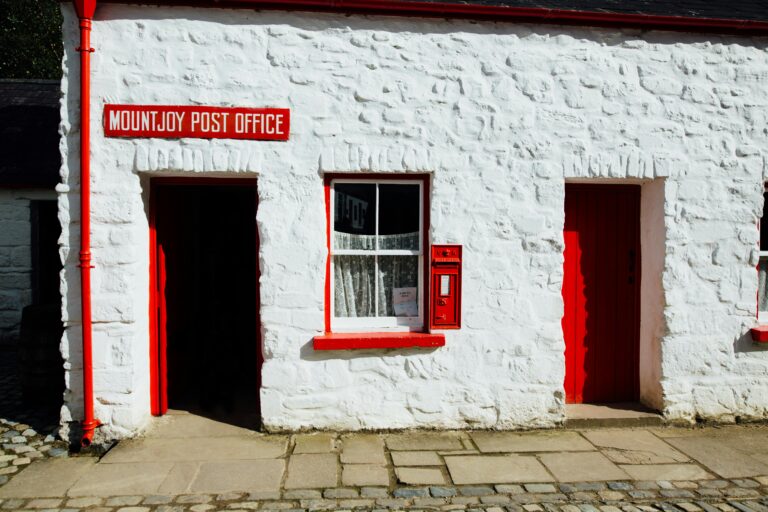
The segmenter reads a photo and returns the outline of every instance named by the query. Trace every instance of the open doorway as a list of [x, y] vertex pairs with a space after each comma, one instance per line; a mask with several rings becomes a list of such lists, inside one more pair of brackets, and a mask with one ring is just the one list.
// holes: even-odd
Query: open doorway
[[190, 412], [235, 425], [257, 429], [259, 425], [259, 382], [261, 359], [258, 312], [258, 238], [256, 224], [257, 195], [255, 182], [251, 180], [188, 180], [156, 179], [151, 182], [151, 239], [153, 332], [152, 347], [152, 412], [157, 415], [164, 414], [168, 408]]

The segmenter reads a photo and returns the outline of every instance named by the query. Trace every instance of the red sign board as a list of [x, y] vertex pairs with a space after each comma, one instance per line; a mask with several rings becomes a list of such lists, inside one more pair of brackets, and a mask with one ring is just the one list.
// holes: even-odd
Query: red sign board
[[217, 138], [263, 140], [288, 140], [290, 129], [290, 109], [193, 106], [130, 105], [117, 105], [107, 104], [104, 109], [103, 122], [105, 137], [157, 138]]

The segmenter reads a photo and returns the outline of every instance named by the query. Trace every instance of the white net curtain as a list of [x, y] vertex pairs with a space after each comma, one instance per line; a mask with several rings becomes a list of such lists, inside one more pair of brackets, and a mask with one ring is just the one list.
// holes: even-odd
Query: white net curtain
[[[413, 316], [417, 316], [418, 256], [350, 255], [334, 256], [334, 314], [338, 317]], [[335, 246], [339, 249], [373, 250], [375, 246], [375, 235], [358, 235], [335, 232]], [[418, 247], [419, 232], [390, 235], [379, 235], [379, 249]]]

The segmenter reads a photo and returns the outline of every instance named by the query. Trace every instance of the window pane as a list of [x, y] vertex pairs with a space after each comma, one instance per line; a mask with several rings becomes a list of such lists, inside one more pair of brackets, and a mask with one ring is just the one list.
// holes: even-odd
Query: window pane
[[333, 256], [334, 270], [334, 314], [338, 317], [375, 317], [375, 285], [374, 281], [375, 269], [374, 256]]
[[375, 250], [376, 188], [376, 184], [334, 184], [334, 230], [333, 243], [335, 249]]
[[384, 249], [419, 250], [419, 184], [380, 184], [379, 189], [379, 249]]
[[764, 251], [768, 250], [768, 193], [764, 193], [764, 200], [763, 215], [760, 224], [760, 250]]
[[758, 307], [758, 311], [764, 312], [768, 310], [768, 258], [760, 258], [758, 267], [759, 271]]
[[378, 311], [380, 316], [414, 317], [419, 315], [418, 284], [418, 256], [378, 256], [379, 302]]

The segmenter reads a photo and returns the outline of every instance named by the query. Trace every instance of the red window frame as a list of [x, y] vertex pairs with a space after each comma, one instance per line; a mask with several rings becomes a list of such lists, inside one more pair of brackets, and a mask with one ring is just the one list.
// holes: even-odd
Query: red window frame
[[[764, 344], [768, 344], [768, 326], [766, 312], [760, 310], [760, 293], [758, 288], [756, 295], [756, 318], [758, 325], [750, 330], [754, 342]], [[756, 267], [758, 280], [759, 283], [760, 260], [765, 257], [766, 251], [762, 250], [763, 229], [768, 225], [768, 220], [764, 215], [757, 221], [758, 235], [758, 262]], [[768, 193], [768, 183], [764, 183], [763, 193], [764, 201]], [[765, 204], [763, 210], [765, 213]]]
[[[430, 209], [430, 176], [425, 174], [414, 174], [394, 173], [390, 174], [368, 173], [357, 174], [343, 173], [326, 173], [324, 177], [324, 192], [326, 215], [326, 243], [327, 251], [324, 296], [324, 317], [325, 333], [313, 339], [314, 350], [334, 350], [376, 348], [435, 347], [445, 345], [445, 339], [443, 334], [430, 334], [429, 329], [430, 308], [429, 299], [429, 277], [430, 264], [428, 256], [429, 244]], [[423, 274], [423, 287], [422, 302], [424, 324], [421, 331], [409, 332], [395, 332], [333, 333], [331, 326], [333, 311], [331, 287], [332, 244], [331, 219], [333, 208], [331, 201], [331, 192], [332, 182], [337, 179], [369, 180], [379, 182], [412, 180], [422, 182], [423, 224], [422, 228]]]

